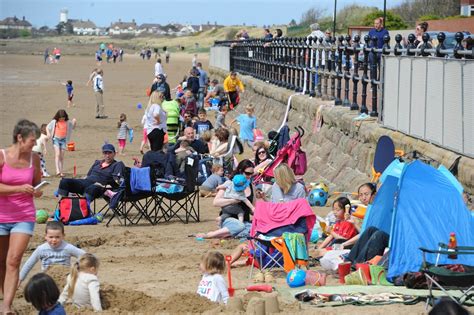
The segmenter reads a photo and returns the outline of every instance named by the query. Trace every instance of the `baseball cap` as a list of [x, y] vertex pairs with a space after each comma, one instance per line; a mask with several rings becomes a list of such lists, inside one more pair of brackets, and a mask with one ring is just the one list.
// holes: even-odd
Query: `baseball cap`
[[244, 175], [239, 174], [234, 176], [232, 182], [233, 180], [234, 189], [235, 191], [240, 192], [244, 190], [249, 186], [250, 182]]
[[102, 152], [111, 152], [115, 153], [116, 151], [115, 152], [115, 148], [112, 144], [108, 143], [107, 143], [102, 146]]

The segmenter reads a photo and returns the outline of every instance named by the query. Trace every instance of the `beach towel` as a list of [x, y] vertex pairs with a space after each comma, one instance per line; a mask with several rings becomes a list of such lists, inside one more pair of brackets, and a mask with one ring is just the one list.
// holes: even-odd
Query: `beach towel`
[[307, 230], [306, 236], [308, 243], [316, 220], [316, 217], [313, 212], [306, 199], [301, 199], [303, 198], [283, 203], [274, 203], [261, 201], [257, 201], [252, 222], [252, 226], [250, 232], [250, 234], [253, 238], [257, 232], [264, 234], [276, 228], [294, 224], [301, 218], [305, 218]]
[[285, 232], [282, 236], [284, 240], [293, 261], [296, 261], [296, 259], [303, 260], [308, 260], [308, 253], [305, 238], [303, 234], [297, 233], [289, 233]]
[[134, 194], [142, 192], [150, 192], [151, 190], [150, 169], [149, 167], [145, 167], [143, 168], [131, 168], [130, 183], [131, 190], [132, 194]]

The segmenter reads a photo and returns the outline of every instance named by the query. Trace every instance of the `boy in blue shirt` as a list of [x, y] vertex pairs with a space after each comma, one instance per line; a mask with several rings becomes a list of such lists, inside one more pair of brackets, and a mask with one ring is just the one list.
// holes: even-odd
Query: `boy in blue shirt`
[[240, 114], [237, 118], [233, 120], [231, 124], [237, 121], [240, 125], [239, 137], [243, 143], [247, 143], [249, 148], [253, 148], [254, 142], [254, 137], [253, 133], [256, 128], [256, 117], [252, 114], [254, 114], [254, 106], [251, 104], [247, 104], [245, 108], [245, 114]]
[[199, 120], [194, 123], [193, 128], [194, 128], [196, 132], [197, 138], [201, 138], [202, 134], [207, 131], [209, 131], [214, 128], [213, 127], [212, 123], [207, 119], [207, 114], [205, 109], [201, 108], [198, 112], [198, 116]]
[[72, 82], [73, 81], [69, 80], [65, 83], [61, 83], [64, 85], [65, 85], [67, 94], [67, 101], [68, 99], [67, 106], [68, 108], [72, 106], [74, 106], [73, 99], [74, 94], [73, 93], [74, 88], [73, 87]]

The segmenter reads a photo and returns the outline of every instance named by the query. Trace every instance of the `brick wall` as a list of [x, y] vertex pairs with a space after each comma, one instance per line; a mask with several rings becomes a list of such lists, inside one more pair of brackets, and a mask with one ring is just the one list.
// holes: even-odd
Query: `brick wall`
[[[429, 31], [445, 31], [449, 32], [468, 31], [472, 34], [474, 34], [474, 17], [466, 17], [468, 18], [463, 18], [444, 20], [432, 20], [426, 21], [429, 25]], [[417, 24], [421, 22], [423, 21], [417, 21]]]

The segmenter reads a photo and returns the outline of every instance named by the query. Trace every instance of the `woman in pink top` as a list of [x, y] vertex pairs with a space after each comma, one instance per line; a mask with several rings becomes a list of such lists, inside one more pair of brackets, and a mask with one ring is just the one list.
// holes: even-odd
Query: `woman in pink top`
[[9, 314], [19, 279], [19, 269], [24, 252], [33, 233], [36, 213], [33, 197], [40, 197], [42, 193], [33, 189], [41, 180], [40, 158], [31, 152], [36, 143], [36, 139], [40, 136], [40, 131], [37, 125], [27, 120], [20, 120], [16, 125], [13, 132], [13, 143], [9, 148], [0, 150], [0, 289], [3, 295], [3, 305], [0, 309], [0, 313]]

